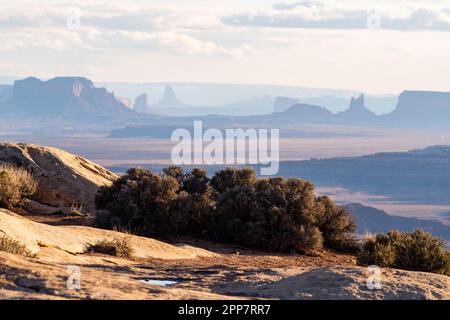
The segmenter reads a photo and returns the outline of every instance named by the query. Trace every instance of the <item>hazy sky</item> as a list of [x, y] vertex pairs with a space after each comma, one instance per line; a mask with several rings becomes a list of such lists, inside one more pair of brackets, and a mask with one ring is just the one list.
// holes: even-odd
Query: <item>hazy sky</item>
[[59, 75], [82, 75], [97, 81], [164, 82], [211, 82], [277, 84], [342, 89], [350, 89], [376, 93], [396, 93], [405, 89], [422, 89], [450, 91], [450, 0], [431, 0], [353, 1], [347, 0], [313, 1], [228, 0], [224, 1], [205, 0], [63, 1], [0, 1], [0, 76], [34, 76], [47, 78]]

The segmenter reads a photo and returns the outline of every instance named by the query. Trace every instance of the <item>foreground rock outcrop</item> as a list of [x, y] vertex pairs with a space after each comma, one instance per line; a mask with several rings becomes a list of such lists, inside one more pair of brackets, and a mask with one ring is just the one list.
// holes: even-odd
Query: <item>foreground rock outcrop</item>
[[[381, 269], [381, 289], [369, 289], [365, 283], [371, 274], [365, 267], [357, 266], [352, 256], [329, 253], [317, 257], [263, 253], [226, 246], [198, 243], [208, 249], [200, 249], [190, 245], [173, 245], [147, 238], [121, 234], [117, 232], [76, 226], [50, 226], [30, 221], [6, 210], [0, 210], [0, 230], [24, 244], [38, 255], [32, 258], [0, 252], [0, 299], [249, 299], [450, 299], [450, 277], [433, 274], [390, 269]], [[84, 244], [102, 239], [126, 236], [135, 251], [133, 260], [104, 255], [83, 253]], [[80, 286], [75, 288], [67, 284], [75, 270], [79, 270]], [[173, 281], [173, 285], [161, 286], [154, 281]]]
[[43, 204], [54, 207], [56, 212], [61, 207], [82, 206], [87, 210], [93, 210], [95, 194], [99, 187], [112, 184], [119, 176], [98, 165], [84, 158], [53, 147], [47, 147], [31, 144], [0, 143], [0, 162], [19, 165], [24, 167], [31, 171], [38, 182], [38, 191], [35, 196], [35, 200]]
[[107, 239], [122, 238], [126, 239], [134, 249], [134, 257], [141, 258], [178, 259], [193, 259], [202, 256], [215, 256], [215, 254], [201, 249], [188, 246], [174, 246], [153, 239], [131, 235], [113, 231], [81, 226], [53, 226], [34, 222], [4, 209], [0, 209], [0, 237], [5, 234], [24, 245], [33, 254], [39, 255], [42, 248], [54, 248], [70, 254], [84, 254], [87, 244], [94, 244], [98, 241]]

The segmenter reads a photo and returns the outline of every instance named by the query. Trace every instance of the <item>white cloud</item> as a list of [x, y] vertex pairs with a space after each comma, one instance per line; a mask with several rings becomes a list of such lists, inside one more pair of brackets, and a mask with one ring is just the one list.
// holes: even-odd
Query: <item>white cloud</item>
[[4, 8], [0, 14], [0, 26], [3, 30], [0, 37], [2, 43], [0, 50], [5, 51], [29, 47], [44, 47], [57, 50], [68, 48], [74, 46], [91, 50], [101, 49], [154, 50], [169, 53], [192, 55], [227, 56], [234, 58], [241, 58], [252, 51], [249, 45], [244, 44], [231, 47], [226, 47], [217, 43], [211, 39], [198, 39], [191, 33], [206, 30], [214, 30], [222, 26], [219, 16], [197, 11], [184, 11], [119, 4], [101, 5], [94, 3], [76, 7], [79, 17], [80, 29], [72, 31], [67, 29], [67, 20], [73, 13], [73, 6], [53, 5], [38, 5], [23, 7], [12, 6]]
[[450, 4], [442, 5], [442, 1], [439, 5], [434, 1], [411, 2], [401, 1], [392, 2], [380, 1], [376, 2], [370, 1], [364, 1], [352, 2], [350, 6], [348, 1], [328, 0], [330, 1], [301, 1], [275, 4], [272, 9], [261, 11], [255, 11], [243, 12], [223, 17], [221, 21], [228, 25], [237, 26], [310, 29], [366, 29], [369, 16], [374, 12], [380, 17], [382, 28], [386, 29], [407, 31], [422, 30], [429, 30], [450, 31]]

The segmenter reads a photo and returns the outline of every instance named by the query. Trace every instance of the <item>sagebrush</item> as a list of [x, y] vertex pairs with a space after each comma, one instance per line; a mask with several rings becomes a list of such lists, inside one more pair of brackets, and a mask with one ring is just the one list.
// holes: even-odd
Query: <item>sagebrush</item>
[[135, 230], [138, 234], [151, 236], [183, 234], [221, 242], [227, 242], [254, 248], [277, 251], [288, 251], [305, 252], [313, 250], [320, 250], [325, 246], [341, 249], [354, 248], [354, 238], [355, 222], [351, 215], [343, 209], [338, 207], [327, 197], [315, 197], [313, 184], [305, 180], [277, 178], [259, 179], [252, 168], [240, 169], [229, 168], [219, 171], [210, 179], [207, 172], [201, 169], [195, 169], [190, 172], [184, 172], [181, 168], [172, 166], [163, 170], [160, 175], [144, 169], [131, 169], [111, 186], [101, 188], [96, 198], [97, 209], [102, 209], [103, 214], [99, 215], [97, 220], [100, 226], [109, 228], [122, 227]]
[[371, 265], [377, 265], [381, 267], [389, 267], [415, 271], [422, 271], [450, 275], [450, 254], [446, 249], [446, 242], [442, 239], [434, 236], [430, 233], [418, 229], [413, 232], [402, 232], [393, 230], [385, 234], [380, 234], [368, 238], [363, 242], [361, 250], [358, 256], [358, 262], [362, 264]]
[[20, 243], [20, 242], [13, 239], [7, 235], [3, 233], [0, 237], [0, 251], [18, 255], [22, 255], [28, 257], [35, 257], [35, 255], [30, 252], [27, 248], [26, 245]]
[[121, 239], [115, 238], [111, 240], [109, 239], [100, 240], [93, 244], [87, 244], [85, 250], [88, 253], [99, 253], [124, 258], [131, 258], [133, 255], [133, 249], [126, 238]]
[[23, 168], [10, 165], [0, 164], [0, 207], [10, 209], [20, 205], [24, 199], [32, 196], [37, 191], [37, 183], [33, 176], [30, 172]]

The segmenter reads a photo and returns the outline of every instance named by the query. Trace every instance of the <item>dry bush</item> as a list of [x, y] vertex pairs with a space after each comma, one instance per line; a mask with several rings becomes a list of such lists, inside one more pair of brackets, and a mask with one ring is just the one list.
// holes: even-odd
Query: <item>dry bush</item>
[[105, 239], [101, 240], [93, 244], [86, 245], [85, 252], [90, 253], [99, 253], [124, 258], [131, 258], [133, 255], [133, 249], [126, 238], [121, 239], [115, 238], [111, 240]]
[[162, 236], [182, 234], [220, 242], [226, 242], [264, 250], [304, 252], [322, 250], [323, 245], [339, 249], [350, 247], [353, 242], [354, 221], [346, 211], [335, 206], [329, 198], [315, 198], [313, 183], [299, 179], [286, 179], [282, 178], [258, 179], [253, 168], [239, 169], [226, 169], [219, 171], [210, 179], [204, 170], [194, 169], [186, 174], [181, 168], [172, 166], [166, 169], [159, 175], [143, 169], [131, 169], [111, 186], [101, 188], [96, 197], [96, 205], [99, 210], [96, 221], [99, 226], [108, 228], [119, 227], [131, 228], [141, 235], [152, 236]]
[[386, 234], [379, 234], [364, 241], [361, 251], [358, 257], [358, 262], [362, 264], [373, 264], [382, 267], [389, 267], [408, 270], [430, 272], [448, 275], [450, 276], [450, 254], [445, 247], [446, 242], [438, 237], [434, 237], [429, 233], [419, 229], [412, 232], [391, 231]]
[[20, 255], [28, 257], [35, 257], [26, 247], [26, 246], [4, 234], [0, 237], [0, 251], [1, 251], [13, 254]]
[[322, 233], [324, 239], [324, 243], [327, 247], [350, 252], [357, 252], [359, 248], [357, 241], [354, 236], [354, 232], [356, 231], [356, 219], [348, 212], [344, 208], [337, 206], [328, 196], [324, 196], [316, 198], [316, 210], [317, 220], [316, 224]]
[[37, 187], [37, 183], [31, 173], [22, 168], [10, 165], [0, 164], [0, 206], [9, 209], [21, 205], [23, 199], [30, 197], [36, 192]]
[[177, 198], [177, 193], [179, 186], [176, 179], [172, 177], [154, 174], [149, 170], [136, 168], [128, 170], [127, 174], [115, 181], [111, 187], [101, 187], [96, 197], [96, 205], [97, 209], [105, 210], [109, 213], [106, 215], [97, 215], [97, 222], [98, 226], [108, 228], [119, 228], [124, 227], [128, 229], [134, 230], [139, 234], [148, 236], [166, 234], [173, 234], [178, 232], [178, 225], [182, 223], [178, 212], [172, 209], [174, 202]]

